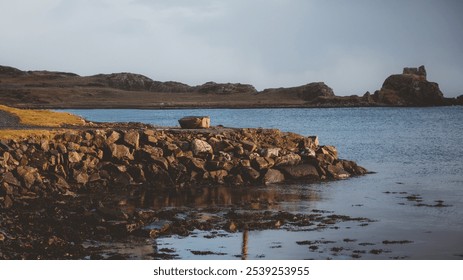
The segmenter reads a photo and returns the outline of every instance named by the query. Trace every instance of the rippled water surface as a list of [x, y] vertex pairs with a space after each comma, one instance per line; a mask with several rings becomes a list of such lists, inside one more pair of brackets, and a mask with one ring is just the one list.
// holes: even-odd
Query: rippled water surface
[[143, 258], [146, 251], [161, 250], [172, 252], [177, 258], [192, 259], [219, 259], [249, 258], [290, 259], [324, 258], [347, 259], [355, 258], [372, 259], [405, 258], [412, 259], [463, 259], [463, 106], [432, 108], [347, 108], [325, 109], [206, 109], [184, 110], [66, 110], [94, 121], [141, 122], [164, 126], [178, 126], [177, 119], [189, 115], [210, 115], [212, 125], [223, 125], [227, 127], [252, 127], [275, 128], [307, 135], [318, 135], [321, 145], [336, 145], [340, 157], [353, 160], [376, 174], [327, 183], [300, 185], [283, 185], [239, 191], [223, 187], [214, 191], [190, 192], [161, 199], [154, 197], [145, 207], [190, 207], [194, 209], [213, 205], [236, 206], [245, 201], [253, 201], [256, 196], [271, 202], [267, 204], [268, 210], [306, 213], [315, 209], [375, 220], [367, 225], [350, 222], [344, 222], [322, 230], [309, 230], [288, 228], [234, 233], [214, 233], [216, 238], [206, 238], [211, 232], [196, 231], [187, 237], [171, 236], [139, 244], [120, 244], [119, 250], [127, 250], [136, 258]]

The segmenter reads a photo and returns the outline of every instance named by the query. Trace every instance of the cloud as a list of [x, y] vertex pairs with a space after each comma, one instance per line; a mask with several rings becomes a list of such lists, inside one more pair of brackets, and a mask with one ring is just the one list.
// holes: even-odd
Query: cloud
[[446, 96], [462, 94], [463, 82], [460, 77], [463, 72], [463, 20], [460, 15], [463, 10], [463, 3], [451, 0], [443, 1], [396, 1], [361, 0], [353, 1], [253, 0], [222, 1], [202, 0], [197, 1], [99, 0], [19, 0], [0, 3], [0, 32], [2, 39], [0, 46], [0, 63], [26, 69], [43, 69], [69, 71], [84, 75], [125, 71], [140, 73], [158, 80], [176, 80], [194, 85], [210, 81], [251, 83], [258, 88], [301, 85], [314, 81], [324, 81], [340, 95], [360, 94], [378, 89], [388, 74], [401, 72], [402, 67], [426, 65], [430, 79], [439, 82]]

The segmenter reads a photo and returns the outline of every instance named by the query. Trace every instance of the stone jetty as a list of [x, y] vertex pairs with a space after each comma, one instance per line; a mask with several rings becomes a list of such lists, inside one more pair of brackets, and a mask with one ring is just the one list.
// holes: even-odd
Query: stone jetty
[[208, 129], [161, 129], [117, 129], [113, 128], [70, 130], [50, 136], [31, 136], [25, 139], [0, 141], [0, 208], [11, 208], [18, 199], [41, 197], [52, 195], [73, 195], [94, 190], [108, 189], [131, 186], [137, 186], [149, 188], [185, 188], [195, 186], [220, 185], [241, 186], [260, 185], [296, 181], [312, 182], [321, 180], [340, 179], [365, 174], [366, 170], [352, 161], [340, 159], [335, 147], [320, 145], [317, 136], [308, 137], [275, 129], [237, 129], [215, 127]]

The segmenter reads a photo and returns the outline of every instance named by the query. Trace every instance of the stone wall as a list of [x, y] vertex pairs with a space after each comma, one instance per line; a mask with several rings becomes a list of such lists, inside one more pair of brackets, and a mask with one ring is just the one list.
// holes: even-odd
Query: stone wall
[[279, 183], [290, 180], [316, 181], [330, 179], [342, 179], [366, 173], [365, 169], [350, 161], [339, 159], [336, 148], [332, 146], [320, 146], [317, 137], [305, 137], [297, 134], [265, 129], [235, 129], [216, 128], [199, 130], [162, 130], [146, 129], [136, 130], [96, 129], [81, 131], [69, 131], [58, 134], [51, 139], [44, 137], [31, 137], [21, 140], [0, 140], [0, 207], [9, 208], [18, 199], [46, 196], [50, 194], [75, 195], [76, 193], [102, 189], [108, 190], [119, 187], [138, 186], [153, 188], [181, 188], [200, 185], [211, 185], [224, 184], [232, 186], [242, 186]]

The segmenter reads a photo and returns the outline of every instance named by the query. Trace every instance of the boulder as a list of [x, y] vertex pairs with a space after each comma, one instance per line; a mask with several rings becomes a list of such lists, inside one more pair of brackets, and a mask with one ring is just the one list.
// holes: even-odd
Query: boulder
[[119, 132], [115, 131], [111, 131], [108, 135], [106, 139], [106, 143], [109, 145], [114, 143], [118, 141], [120, 139], [121, 135]]
[[255, 169], [260, 171], [266, 169], [272, 168], [274, 164], [274, 160], [270, 158], [261, 157], [257, 157], [252, 160], [252, 165]]
[[3, 174], [3, 178], [2, 181], [9, 184], [17, 187], [21, 186], [21, 184], [19, 180], [14, 176], [12, 172], [7, 172]]
[[162, 157], [158, 157], [152, 156], [151, 159], [152, 163], [154, 163], [158, 165], [163, 168], [163, 169], [168, 170], [169, 166], [169, 164], [166, 158]]
[[138, 149], [139, 145], [140, 136], [138, 131], [134, 130], [128, 130], [124, 135], [123, 139], [125, 144], [136, 149]]
[[213, 154], [213, 150], [211, 145], [205, 141], [198, 139], [193, 139], [193, 140], [191, 143], [191, 148], [194, 155], [197, 156], [212, 154]]
[[229, 177], [228, 181], [231, 185], [236, 186], [240, 186], [244, 184], [244, 181], [241, 175], [239, 174], [235, 175], [229, 175]]
[[263, 182], [265, 185], [283, 182], [285, 179], [285, 177], [283, 173], [278, 170], [274, 169], [268, 169], [263, 178]]
[[22, 181], [24, 187], [28, 189], [30, 189], [34, 183], [38, 182], [38, 183], [42, 182], [42, 180], [39, 173], [38, 172], [37, 168], [35, 168], [28, 166], [19, 166], [16, 170], [20, 179], [20, 181]]
[[302, 148], [304, 148], [306, 150], [310, 150], [315, 151], [319, 145], [319, 141], [317, 136], [309, 136], [304, 138], [303, 139], [301, 143], [302, 143]]
[[136, 151], [137, 155], [137, 158], [149, 158], [152, 156], [156, 157], [160, 157], [164, 156], [164, 153], [162, 148], [149, 146], [150, 145], [146, 145], [141, 148], [141, 149]]
[[0, 185], [0, 196], [8, 195], [12, 195], [14, 191], [14, 187], [9, 185], [8, 183], [4, 182]]
[[297, 154], [293, 153], [289, 153], [289, 154], [279, 157], [275, 159], [275, 166], [291, 166], [299, 164], [301, 161], [301, 156]]
[[328, 174], [331, 178], [338, 179], [345, 179], [350, 177], [351, 176], [348, 172], [344, 170], [343, 165], [340, 161], [336, 164], [328, 165], [326, 168], [326, 170]]
[[80, 153], [73, 151], [72, 151], [68, 153], [68, 159], [69, 163], [76, 163], [81, 161], [82, 159], [82, 155]]
[[42, 141], [41, 139], [40, 145], [41, 149], [45, 152], [48, 152], [50, 149], [49, 141], [44, 139]]
[[209, 160], [207, 163], [206, 168], [207, 166], [207, 170], [212, 171], [217, 170], [221, 170], [221, 169], [229, 171], [233, 168], [233, 166], [230, 162], [226, 161], [214, 160]]
[[131, 165], [130, 167], [129, 165], [128, 171], [129, 175], [133, 178], [134, 181], [139, 182], [145, 182], [146, 180], [142, 165]]
[[184, 117], [178, 120], [179, 123], [182, 129], [192, 129], [209, 128], [210, 126], [210, 117], [206, 116], [187, 116], [189, 117]]
[[13, 200], [10, 195], [6, 195], [4, 198], [2, 203], [0, 203], [0, 207], [1, 206], [6, 209], [10, 208], [12, 207], [14, 203]]
[[220, 184], [224, 184], [224, 180], [228, 173], [226, 170], [218, 170], [214, 171], [211, 171], [209, 172], [210, 176], [210, 178], [214, 180], [215, 182]]
[[167, 156], [173, 155], [177, 157], [177, 156], [181, 156], [183, 153], [182, 149], [175, 144], [173, 143], [167, 143], [164, 147], [164, 154]]
[[240, 144], [239, 144], [235, 146], [233, 150], [234, 153], [240, 156], [244, 154], [245, 152], [243, 146]]
[[63, 139], [67, 142], [72, 142], [77, 143], [81, 141], [82, 139], [82, 138], [77, 132], [73, 131], [66, 131], [63, 136]]
[[118, 185], [121, 186], [126, 186], [130, 184], [133, 180], [133, 179], [128, 172], [120, 172], [122, 173], [118, 174], [112, 178], [113, 183]]
[[67, 147], [62, 143], [59, 143], [55, 144], [55, 145], [59, 153], [64, 154], [68, 153], [67, 152]]
[[242, 142], [241, 140], [242, 147], [244, 150], [249, 152], [250, 153], [254, 152], [257, 148], [256, 144], [253, 142], [247, 140], [243, 140]]
[[230, 152], [234, 150], [235, 148], [235, 144], [228, 140], [222, 140], [221, 142], [220, 140], [219, 146], [220, 144], [220, 149], [224, 152]]
[[251, 163], [250, 160], [244, 159], [243, 159], [239, 161], [240, 165], [243, 167], [251, 167]]
[[362, 175], [367, 173], [367, 171], [366, 169], [362, 167], [357, 165], [355, 162], [347, 160], [342, 160], [342, 166], [344, 170], [353, 175]]
[[317, 152], [318, 153], [326, 155], [328, 155], [334, 159], [336, 159], [338, 158], [338, 154], [337, 149], [333, 146], [321, 146]]
[[79, 171], [75, 170], [74, 173], [74, 178], [75, 182], [80, 184], [84, 184], [84, 185], [88, 183], [89, 179], [89, 177], [87, 173], [82, 171]]
[[263, 157], [276, 158], [279, 156], [280, 148], [265, 148], [267, 149], [263, 149], [261, 154]]
[[114, 144], [110, 144], [109, 147], [111, 154], [112, 157], [119, 160], [133, 160], [134, 158], [132, 154], [127, 146]]
[[188, 158], [188, 163], [187, 163], [193, 170], [198, 171], [203, 171], [204, 173], [205, 169], [206, 162], [204, 159], [191, 157], [192, 158]]
[[66, 179], [59, 175], [55, 174], [54, 175], [55, 179], [54, 183], [56, 187], [63, 191], [67, 190], [71, 188]]
[[99, 173], [94, 173], [90, 175], [88, 179], [88, 182], [96, 182], [102, 179]]
[[243, 167], [241, 170], [242, 173], [244, 177], [251, 181], [255, 181], [256, 180], [260, 177], [260, 173], [258, 171], [251, 167]]
[[97, 133], [94, 135], [93, 144], [98, 148], [102, 148], [106, 141], [106, 137], [103, 135], [99, 133]]
[[280, 166], [279, 169], [280, 170], [288, 177], [294, 179], [306, 178], [313, 179], [319, 179], [320, 177], [316, 167], [311, 164], [299, 164], [301, 165], [287, 166]]
[[149, 181], [156, 186], [162, 187], [171, 186], [175, 185], [175, 184], [167, 171], [156, 164], [152, 164], [148, 170], [148, 174], [144, 174], [148, 177], [146, 178], [151, 180]]

